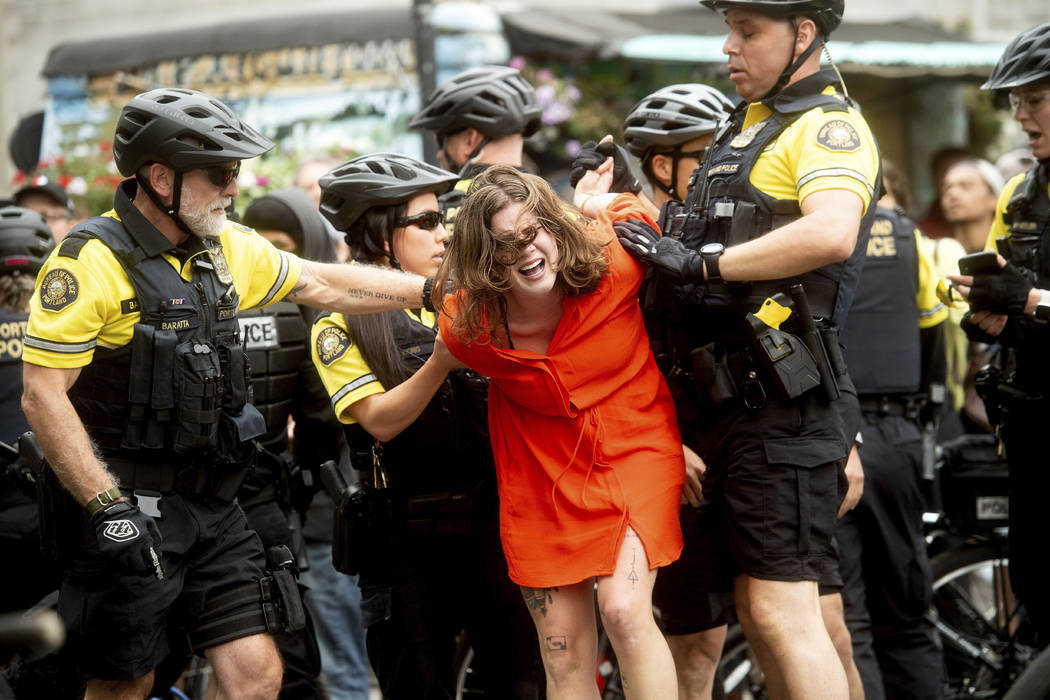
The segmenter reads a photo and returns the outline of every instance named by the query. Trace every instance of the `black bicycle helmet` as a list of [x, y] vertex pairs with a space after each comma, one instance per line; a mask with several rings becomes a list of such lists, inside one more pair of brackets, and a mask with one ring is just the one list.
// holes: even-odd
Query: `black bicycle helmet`
[[703, 84], [677, 84], [662, 88], [643, 99], [633, 108], [624, 121], [623, 132], [625, 146], [635, 156], [641, 159], [653, 148], [672, 148], [707, 134], [713, 133], [719, 123], [725, 119], [734, 108], [733, 104], [718, 90]]
[[725, 11], [731, 9], [739, 9], [752, 10], [769, 16], [780, 17], [805, 16], [811, 18], [826, 39], [839, 25], [844, 11], [844, 0], [701, 0], [701, 4], [714, 11]]
[[49, 227], [38, 213], [32, 210], [15, 206], [0, 207], [0, 274], [15, 272], [37, 274], [55, 246], [55, 242]]
[[484, 66], [463, 71], [438, 87], [429, 98], [422, 109], [409, 123], [410, 128], [427, 130], [444, 135], [455, 133], [473, 127], [489, 138], [497, 138], [520, 132], [527, 138], [539, 129], [541, 111], [534, 87], [523, 78], [518, 70], [507, 66]]
[[275, 144], [239, 119], [228, 106], [207, 94], [183, 88], [158, 88], [133, 97], [122, 110], [117, 124], [113, 146], [114, 159], [120, 172], [125, 176], [130, 176], [146, 163], [157, 162], [182, 172], [256, 157], [272, 149]]
[[980, 88], [986, 90], [1005, 90], [1042, 81], [1050, 81], [1050, 21], [1028, 29], [1016, 36], [1007, 46], [988, 79]]
[[459, 179], [458, 175], [401, 154], [389, 153], [375, 153], [355, 158], [325, 174], [319, 181], [322, 192], [319, 210], [337, 230], [345, 232], [368, 208], [399, 204], [420, 193], [429, 192], [439, 195], [451, 190]]

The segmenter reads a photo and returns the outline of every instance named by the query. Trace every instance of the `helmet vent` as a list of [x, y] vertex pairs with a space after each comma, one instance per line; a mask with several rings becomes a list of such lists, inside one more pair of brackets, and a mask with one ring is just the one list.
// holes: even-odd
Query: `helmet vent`
[[177, 101], [181, 98], [174, 95], [165, 94], [157, 97], [156, 102], [160, 104], [166, 104]]
[[185, 109], [185, 114], [192, 117], [202, 119], [207, 118], [210, 116], [205, 110], [198, 108], [191, 108], [186, 110]]

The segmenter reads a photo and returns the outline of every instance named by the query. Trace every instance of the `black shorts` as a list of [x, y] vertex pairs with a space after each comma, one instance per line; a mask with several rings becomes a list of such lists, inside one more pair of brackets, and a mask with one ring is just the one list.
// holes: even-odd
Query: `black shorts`
[[712, 562], [726, 562], [730, 560], [724, 519], [720, 504], [705, 502], [700, 509], [685, 504], [679, 513], [684, 545], [679, 559], [659, 570], [653, 593], [653, 601], [660, 615], [664, 632], [670, 635], [687, 635], [728, 624], [733, 604], [733, 572], [726, 566], [712, 566]]
[[[232, 586], [258, 581], [265, 569], [265, 558], [258, 535], [247, 527], [244, 514], [237, 504], [167, 495], [160, 502], [162, 517], [156, 520], [162, 535], [161, 558], [166, 580], [147, 576], [114, 574], [97, 555], [80, 551], [64, 569], [58, 608], [70, 634], [68, 642], [89, 678], [108, 680], [128, 680], [141, 677], [156, 667], [169, 654], [169, 626], [177, 637], [179, 629], [192, 630], [206, 621], [199, 616], [209, 595]], [[81, 536], [94, 540], [96, 530], [87, 523]]]
[[[743, 573], [758, 579], [785, 581], [825, 580], [834, 569], [832, 539], [838, 509], [848, 487], [844, 471], [847, 448], [841, 406], [825, 404], [814, 390], [800, 400], [787, 402], [772, 400], [760, 411], [739, 410], [717, 422], [702, 434], [697, 450], [709, 468], [704, 480], [705, 497], [722, 507], [730, 561], [712, 561], [709, 566], [726, 568], [734, 574]], [[722, 550], [711, 546], [710, 551], [717, 557]]]

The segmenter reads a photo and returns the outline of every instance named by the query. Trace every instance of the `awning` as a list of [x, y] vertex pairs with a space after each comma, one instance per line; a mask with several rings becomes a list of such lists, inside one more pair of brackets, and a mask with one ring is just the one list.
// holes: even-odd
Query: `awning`
[[312, 47], [340, 43], [378, 41], [411, 37], [413, 30], [410, 8], [377, 10], [296, 15], [204, 26], [159, 33], [142, 34], [59, 44], [51, 50], [43, 70], [43, 77], [50, 78], [63, 75], [94, 75], [141, 68], [165, 60], [215, 54], [232, 54], [267, 51], [292, 47]]

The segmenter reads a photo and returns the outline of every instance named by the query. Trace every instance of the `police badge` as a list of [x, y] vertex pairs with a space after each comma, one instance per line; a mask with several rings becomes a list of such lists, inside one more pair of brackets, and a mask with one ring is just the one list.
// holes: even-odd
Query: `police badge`
[[208, 252], [211, 258], [216, 274], [221, 282], [228, 286], [233, 284], [233, 278], [221, 245], [212, 246], [208, 247]]

